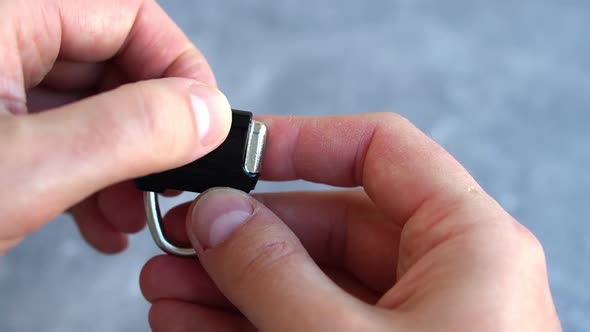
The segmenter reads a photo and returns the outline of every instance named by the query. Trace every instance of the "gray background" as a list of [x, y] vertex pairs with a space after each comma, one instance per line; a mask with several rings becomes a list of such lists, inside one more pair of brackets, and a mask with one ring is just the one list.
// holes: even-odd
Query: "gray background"
[[[355, 1], [268, 0], [168, 1], [162, 1], [162, 5], [210, 59], [220, 84], [234, 106], [263, 113], [316, 115], [391, 110], [403, 114], [452, 152], [503, 205], [538, 236], [545, 246], [554, 296], [566, 331], [588, 331], [590, 324], [590, 266], [590, 206], [586, 196], [590, 183], [587, 170], [590, 114], [590, 47], [588, 41], [590, 2], [586, 1], [363, 0]], [[70, 220], [63, 216], [30, 238], [0, 261], [0, 331], [147, 331], [147, 308], [136, 281], [143, 262], [158, 252], [145, 232], [133, 237], [130, 249], [120, 256], [106, 257], [95, 253], [82, 242]], [[259, 190], [276, 190], [280, 185], [262, 184]], [[279, 188], [300, 188], [306, 184], [294, 183]]]

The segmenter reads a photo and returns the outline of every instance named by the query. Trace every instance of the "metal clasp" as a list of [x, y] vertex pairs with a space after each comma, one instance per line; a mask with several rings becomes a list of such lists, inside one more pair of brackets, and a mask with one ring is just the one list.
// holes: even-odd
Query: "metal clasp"
[[[169, 254], [187, 257], [196, 256], [194, 248], [181, 248], [171, 243], [164, 234], [163, 229], [161, 224], [162, 218], [158, 200], [158, 194], [147, 190], [144, 194], [144, 204], [147, 224], [153, 239], [159, 248]], [[246, 150], [243, 167], [245, 171], [251, 174], [258, 174], [261, 169], [261, 164], [265, 146], [267, 131], [266, 127], [263, 123], [253, 120], [249, 128], [247, 140]]]
[[158, 247], [167, 253], [179, 256], [195, 256], [196, 254], [194, 248], [181, 248], [176, 246], [170, 242], [168, 240], [164, 234], [161, 224], [162, 217], [160, 211], [157, 193], [153, 192], [144, 192], [144, 203], [147, 220], [147, 224], [153, 239]]

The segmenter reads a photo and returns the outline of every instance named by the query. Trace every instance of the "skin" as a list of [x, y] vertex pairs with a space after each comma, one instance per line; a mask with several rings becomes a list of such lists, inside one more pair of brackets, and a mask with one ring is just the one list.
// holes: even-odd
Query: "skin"
[[[179, 244], [191, 243], [198, 253], [198, 261], [161, 255], [148, 262], [141, 274], [141, 285], [145, 296], [152, 304], [150, 321], [154, 331], [243, 331], [561, 331], [560, 325], [550, 293], [543, 250], [536, 238], [497, 204], [448, 153], [401, 116], [385, 113], [320, 118], [310, 117], [262, 117], [270, 132], [262, 174], [265, 179], [276, 181], [300, 179], [343, 187], [361, 187], [339, 191], [255, 194], [251, 197], [226, 189], [214, 189], [200, 196], [197, 201], [174, 208], [164, 219], [165, 232]], [[221, 243], [213, 244], [205, 229], [208, 221], [198, 220], [199, 210], [220, 208], [229, 201], [236, 202], [240, 196], [255, 212]]]
[[[217, 147], [227, 135], [231, 120], [230, 110], [226, 99], [217, 89], [211, 70], [203, 56], [154, 1], [128, 0], [81, 1], [73, 0], [54, 1], [36, 0], [17, 1], [1, 0], [0, 41], [0, 121], [1, 181], [6, 190], [0, 193], [0, 210], [4, 215], [0, 223], [0, 253], [7, 251], [22, 239], [67, 209], [72, 213], [83, 236], [93, 246], [105, 253], [118, 253], [127, 246], [127, 234], [142, 230], [144, 223], [140, 193], [135, 190], [128, 179], [182, 165], [200, 157]], [[189, 95], [193, 85], [200, 85], [202, 99], [210, 102], [210, 110], [217, 115], [218, 121], [210, 126], [208, 142], [200, 141]], [[35, 199], [35, 209], [30, 208], [31, 198]]]
[[[214, 189], [200, 196], [195, 202], [174, 208], [164, 219], [166, 231], [176, 242], [194, 246], [199, 260], [164, 256], [155, 257], [144, 266], [140, 280], [145, 297], [152, 303], [149, 318], [153, 331], [245, 331], [560, 331], [560, 325], [550, 293], [542, 247], [534, 236], [502, 209], [449, 154], [401, 116], [387, 113], [336, 117], [261, 117], [270, 130], [262, 174], [266, 180], [277, 181], [300, 179], [348, 188], [340, 191], [258, 194], [250, 196], [228, 189]], [[229, 127], [229, 104], [215, 86], [213, 75], [205, 59], [154, 1], [0, 0], [0, 44], [0, 120], [1, 182], [12, 190], [0, 192], [0, 253], [6, 252], [23, 238], [66, 210], [73, 214], [84, 238], [101, 252], [114, 253], [125, 249], [127, 235], [144, 227], [141, 198], [128, 179], [178, 166], [204, 155], [223, 142]], [[236, 208], [226, 202], [237, 202], [251, 209], [248, 219], [220, 241], [213, 241], [203, 210]], [[216, 118], [204, 140], [189, 97], [196, 85]]]

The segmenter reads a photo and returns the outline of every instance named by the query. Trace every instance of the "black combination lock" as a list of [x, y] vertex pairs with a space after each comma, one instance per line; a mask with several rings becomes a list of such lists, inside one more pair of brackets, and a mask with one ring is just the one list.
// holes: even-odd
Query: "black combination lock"
[[218, 148], [196, 161], [178, 168], [146, 176], [135, 180], [136, 186], [144, 192], [144, 201], [148, 226], [156, 244], [164, 251], [171, 254], [183, 256], [191, 256], [195, 254], [194, 249], [190, 248], [180, 248], [169, 242], [165, 236], [161, 227], [161, 215], [157, 198], [157, 194], [170, 189], [200, 193], [214, 187], [229, 187], [248, 192], [254, 189], [258, 180], [266, 141], [266, 126], [262, 123], [252, 119], [252, 113], [243, 111], [232, 110], [232, 125], [227, 138]]

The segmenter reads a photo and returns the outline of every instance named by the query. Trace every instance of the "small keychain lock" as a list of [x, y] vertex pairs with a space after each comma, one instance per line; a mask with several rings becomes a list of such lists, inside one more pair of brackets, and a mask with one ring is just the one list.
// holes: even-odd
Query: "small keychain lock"
[[181, 248], [174, 245], [166, 238], [161, 225], [162, 218], [158, 201], [158, 194], [170, 189], [200, 193], [214, 187], [229, 187], [247, 192], [254, 189], [258, 180], [266, 141], [266, 126], [262, 123], [252, 119], [252, 113], [243, 111], [232, 110], [232, 125], [228, 137], [218, 148], [207, 155], [187, 165], [160, 173], [152, 174], [135, 180], [136, 187], [144, 192], [144, 203], [148, 227], [155, 242], [166, 253], [181, 256], [195, 256], [194, 248]]

